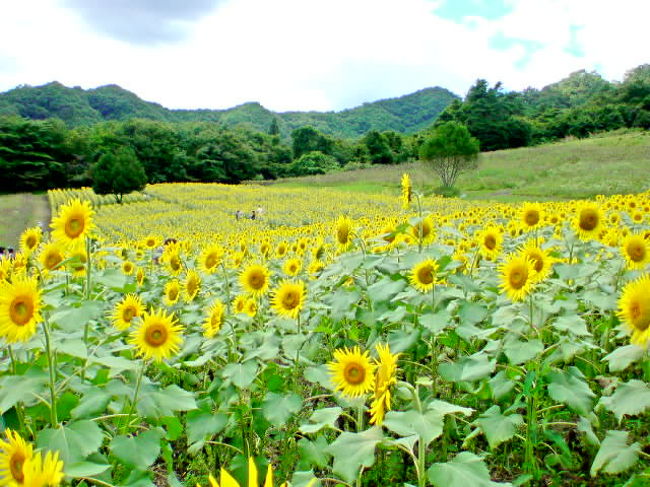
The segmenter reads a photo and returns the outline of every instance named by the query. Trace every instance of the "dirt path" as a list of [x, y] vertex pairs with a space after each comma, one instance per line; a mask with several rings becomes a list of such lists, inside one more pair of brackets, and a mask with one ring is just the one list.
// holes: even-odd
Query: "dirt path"
[[0, 246], [11, 247], [18, 248], [20, 236], [25, 229], [40, 224], [42, 228], [49, 229], [49, 224], [51, 216], [47, 195], [43, 194], [19, 193], [18, 194], [0, 195]]

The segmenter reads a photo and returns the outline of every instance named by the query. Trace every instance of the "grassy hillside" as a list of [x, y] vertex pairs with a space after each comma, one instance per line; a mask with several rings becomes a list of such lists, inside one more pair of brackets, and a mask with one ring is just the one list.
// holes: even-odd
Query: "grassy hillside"
[[42, 194], [39, 195], [26, 193], [17, 193], [19, 194], [0, 195], [0, 246], [17, 248], [21, 233], [27, 228], [35, 226], [40, 222], [49, 225], [50, 217], [50, 211], [47, 196]]
[[245, 125], [262, 132], [267, 131], [273, 118], [277, 119], [281, 134], [287, 138], [293, 129], [310, 125], [327, 134], [345, 138], [359, 137], [369, 130], [385, 131], [390, 130], [406, 133], [412, 133], [432, 124], [445, 107], [458, 97], [449, 91], [439, 87], [427, 88], [405, 96], [364, 104], [358, 107], [336, 112], [272, 112], [256, 102], [247, 103], [225, 110], [170, 110], [156, 103], [144, 101], [134, 94], [116, 85], [108, 85], [93, 89], [69, 88], [56, 81], [39, 87], [22, 86], [0, 94], [0, 115], [17, 115], [32, 119], [60, 118], [70, 127], [88, 125], [106, 120], [126, 120], [134, 118], [143, 118], [168, 122], [199, 121], [220, 122], [228, 126]]
[[[506, 200], [529, 199], [567, 199], [588, 197], [600, 194], [630, 193], [644, 191], [650, 188], [650, 133], [634, 132], [599, 136], [581, 140], [571, 140], [534, 147], [497, 151], [481, 154], [479, 168], [460, 177], [456, 185], [469, 198]], [[374, 166], [369, 168], [318, 176], [288, 179], [277, 183], [293, 186], [314, 185], [362, 191], [398, 192], [401, 173], [409, 172], [417, 189], [429, 190], [440, 184], [437, 176], [419, 162], [394, 166]]]

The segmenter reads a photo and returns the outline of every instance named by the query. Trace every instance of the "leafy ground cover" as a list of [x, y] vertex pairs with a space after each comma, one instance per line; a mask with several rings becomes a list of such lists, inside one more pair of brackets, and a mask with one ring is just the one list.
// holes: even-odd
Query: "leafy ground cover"
[[[401, 197], [318, 189], [156, 184], [124, 205], [115, 205], [87, 190], [49, 192], [54, 218], [50, 236], [31, 229], [23, 233], [21, 255], [1, 264], [0, 348], [0, 480], [28, 485], [208, 485], [208, 475], [214, 474], [221, 485], [257, 485], [257, 472], [272, 464], [275, 479], [296, 485], [374, 486], [379, 485], [456, 486], [537, 485], [642, 486], [649, 481], [650, 323], [650, 193], [563, 202], [509, 204], [423, 198], [405, 187]], [[234, 216], [262, 207], [255, 220]]]

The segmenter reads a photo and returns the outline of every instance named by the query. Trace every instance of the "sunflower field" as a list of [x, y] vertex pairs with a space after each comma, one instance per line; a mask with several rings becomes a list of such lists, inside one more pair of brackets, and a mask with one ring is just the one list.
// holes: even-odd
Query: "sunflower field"
[[38, 486], [356, 486], [650, 486], [650, 360], [650, 194], [600, 196], [593, 200], [520, 204], [478, 203], [418, 195], [404, 174], [401, 196], [342, 193], [332, 190], [208, 184], [152, 184], [120, 205], [87, 189], [49, 191], [53, 217], [46, 235], [37, 227], [24, 230], [18, 255], [0, 260], [0, 487]]

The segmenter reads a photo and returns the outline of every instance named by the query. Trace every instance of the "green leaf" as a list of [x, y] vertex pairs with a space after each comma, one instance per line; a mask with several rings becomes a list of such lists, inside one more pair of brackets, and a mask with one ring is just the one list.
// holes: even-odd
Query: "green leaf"
[[258, 369], [257, 363], [252, 359], [241, 364], [237, 363], [230, 363], [223, 368], [223, 377], [239, 388], [242, 389], [247, 388], [252, 384], [256, 377]]
[[122, 292], [127, 283], [127, 277], [118, 269], [110, 268], [101, 272], [97, 275], [92, 277], [96, 282], [101, 284], [115, 291]]
[[20, 376], [8, 376], [0, 377], [0, 389], [2, 393], [0, 396], [0, 414], [4, 414], [18, 402], [24, 402], [30, 404], [33, 402], [37, 395], [43, 395], [46, 388], [45, 384], [48, 380], [47, 374], [39, 370], [30, 370], [26, 375]]
[[488, 314], [487, 307], [480, 303], [464, 301], [460, 306], [458, 310], [458, 314], [461, 326], [465, 324], [472, 325], [478, 324], [485, 319]]
[[301, 432], [308, 434], [317, 432], [324, 428], [329, 427], [331, 428], [341, 415], [342, 411], [342, 407], [331, 407], [329, 408], [319, 409], [313, 412], [309, 419], [310, 423], [308, 424], [303, 424], [299, 427]]
[[594, 432], [591, 423], [584, 417], [580, 417], [577, 425], [577, 429], [584, 434], [586, 439], [588, 443], [594, 446], [600, 446], [600, 441]]
[[475, 454], [468, 452], [462, 452], [457, 455], [450, 462], [442, 463], [434, 463], [427, 471], [428, 479], [437, 487], [480, 487], [507, 486], [512, 484], [506, 483], [491, 482], [489, 471], [483, 460]]
[[318, 366], [313, 366], [305, 368], [304, 376], [306, 380], [312, 383], [321, 385], [324, 388], [328, 390], [333, 390], [334, 388], [331, 379], [330, 373], [326, 364]]
[[609, 430], [595, 458], [590, 471], [591, 476], [594, 478], [601, 469], [605, 473], [616, 474], [624, 471], [631, 467], [637, 462], [639, 453], [641, 450], [641, 446], [637, 441], [631, 445], [627, 446], [628, 434], [626, 431]]
[[546, 377], [549, 382], [548, 387], [548, 392], [551, 398], [565, 404], [583, 416], [588, 414], [592, 410], [592, 406], [595, 395], [590, 389], [579, 369], [571, 365], [567, 370], [560, 371], [555, 370], [548, 373]]
[[86, 359], [88, 355], [86, 346], [82, 339], [76, 338], [77, 339], [64, 340], [60, 340], [55, 345], [56, 351], [75, 357]]
[[331, 455], [327, 451], [328, 444], [325, 438], [320, 434], [313, 442], [306, 438], [303, 438], [297, 443], [300, 454], [300, 459], [309, 462], [310, 465], [315, 465], [321, 468], [327, 467]]
[[481, 379], [490, 375], [496, 369], [496, 360], [489, 360], [486, 354], [479, 352], [470, 356], [460, 358], [457, 362], [451, 363], [443, 363], [438, 366], [439, 373], [445, 380], [453, 382], [468, 381], [473, 381]]
[[187, 414], [187, 433], [189, 443], [194, 443], [203, 440], [208, 437], [218, 433], [225, 427], [228, 421], [228, 415], [221, 413], [217, 413], [215, 414], [208, 411], [192, 411]]
[[90, 477], [98, 475], [110, 468], [111, 466], [107, 459], [102, 455], [98, 453], [90, 455], [88, 459], [70, 464], [64, 464], [65, 474], [70, 477], [80, 478], [83, 477]]
[[424, 314], [419, 316], [418, 319], [419, 323], [432, 333], [435, 336], [442, 332], [445, 328], [451, 324], [452, 319], [450, 313], [446, 309], [442, 309], [433, 314]]
[[150, 430], [133, 437], [121, 435], [114, 437], [109, 446], [112, 455], [121, 461], [125, 465], [140, 470], [145, 470], [156, 461], [160, 453], [160, 442], [164, 435], [163, 431], [159, 428]]
[[407, 411], [389, 411], [384, 418], [384, 426], [398, 435], [402, 437], [408, 437], [416, 435], [421, 438], [426, 446], [442, 434], [444, 423], [444, 415], [434, 411], [427, 411], [424, 414], [412, 409]]
[[497, 448], [499, 444], [510, 439], [515, 435], [517, 427], [523, 424], [523, 418], [520, 414], [502, 415], [499, 405], [494, 405], [483, 413], [474, 422], [481, 430], [485, 435], [491, 449]]
[[329, 445], [325, 451], [334, 457], [333, 468], [334, 473], [338, 474], [348, 482], [352, 482], [357, 476], [361, 467], [369, 467], [373, 465], [375, 460], [374, 453], [376, 445], [383, 440], [383, 435], [380, 427], [373, 427], [360, 433], [343, 432], [333, 443]]
[[291, 415], [299, 411], [303, 402], [302, 397], [294, 393], [283, 394], [279, 394], [272, 392], [266, 394], [262, 407], [262, 412], [265, 418], [272, 424], [276, 426], [280, 426], [284, 425]]
[[93, 418], [105, 411], [111, 399], [111, 395], [103, 389], [96, 388], [94, 389], [90, 389], [84, 393], [79, 403], [71, 412], [72, 418], [76, 419], [89, 418]]
[[57, 324], [60, 329], [72, 332], [82, 330], [87, 323], [91, 320], [96, 320], [103, 316], [105, 304], [103, 301], [86, 301], [78, 307], [65, 307], [56, 311], [52, 314], [50, 319]]
[[145, 417], [160, 418], [173, 415], [175, 411], [189, 411], [197, 408], [193, 394], [175, 385], [171, 385], [162, 390], [154, 386], [143, 387], [138, 399], [137, 407], [138, 413]]
[[618, 372], [624, 370], [633, 363], [643, 358], [645, 352], [644, 348], [634, 344], [619, 347], [602, 359], [609, 362], [609, 368], [610, 372]]
[[388, 277], [384, 277], [367, 288], [368, 295], [374, 303], [390, 300], [406, 286], [406, 282], [401, 279], [397, 280], [393, 280]]
[[516, 365], [522, 364], [534, 359], [536, 357], [544, 350], [544, 346], [541, 340], [537, 339], [527, 341], [507, 340], [504, 344], [504, 352], [511, 364]]
[[590, 334], [586, 326], [586, 322], [579, 314], [572, 314], [570, 315], [560, 316], [553, 322], [552, 326], [560, 331], [565, 331], [577, 336], [589, 336]]
[[390, 347], [391, 353], [401, 353], [408, 350], [418, 342], [420, 337], [420, 329], [416, 328], [409, 331], [405, 330], [394, 330], [389, 333], [388, 338], [388, 342]]
[[497, 401], [509, 393], [515, 386], [515, 382], [509, 379], [505, 371], [501, 370], [494, 376], [488, 381], [492, 394], [493, 399]]
[[620, 423], [625, 415], [632, 416], [638, 415], [642, 413], [650, 407], [650, 386], [644, 382], [637, 380], [630, 380], [629, 382], [619, 385], [611, 396], [607, 397], [605, 396], [600, 399], [599, 404], [612, 411]]
[[98, 451], [103, 442], [103, 433], [97, 423], [89, 420], [84, 420], [70, 423], [66, 426], [60, 426], [54, 429], [48, 428], [40, 431], [37, 436], [37, 444], [38, 448], [55, 451], [59, 451], [60, 457], [64, 464], [64, 470], [67, 465], [71, 465], [83, 461], [90, 455]]

